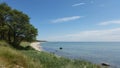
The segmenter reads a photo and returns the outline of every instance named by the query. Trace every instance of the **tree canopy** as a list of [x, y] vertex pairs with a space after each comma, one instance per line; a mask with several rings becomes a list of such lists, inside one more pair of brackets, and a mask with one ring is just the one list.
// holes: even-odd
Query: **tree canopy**
[[17, 46], [21, 43], [20, 42], [24, 40], [25, 41], [31, 41], [36, 40], [36, 37], [38, 32], [36, 28], [31, 24], [29, 20], [30, 20], [29, 16], [26, 14], [18, 10], [14, 9], [13, 9], [5, 3], [0, 3], [0, 40], [4, 40], [11, 44], [15, 46]]

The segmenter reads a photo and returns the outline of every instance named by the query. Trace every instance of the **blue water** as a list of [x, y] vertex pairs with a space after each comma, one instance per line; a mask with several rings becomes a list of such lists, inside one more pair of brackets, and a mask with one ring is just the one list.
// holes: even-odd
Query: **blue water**
[[[106, 42], [45, 42], [47, 43], [42, 43], [41, 45], [43, 49], [44, 50], [51, 53], [54, 53], [61, 56], [75, 59], [82, 59], [87, 60], [91, 62], [99, 64], [105, 62], [105, 63], [109, 63], [113, 68], [120, 68], [120, 42], [108, 42], [110, 43]], [[60, 50], [59, 48], [61, 47], [64, 48]]]

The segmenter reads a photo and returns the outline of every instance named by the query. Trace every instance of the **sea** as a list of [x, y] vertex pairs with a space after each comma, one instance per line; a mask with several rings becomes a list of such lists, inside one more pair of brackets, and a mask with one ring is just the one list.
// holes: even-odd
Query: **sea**
[[97, 64], [106, 63], [111, 65], [111, 67], [109, 68], [120, 68], [120, 42], [44, 42], [46, 43], [41, 43], [41, 45], [44, 51], [55, 54], [59, 56], [61, 56], [73, 59], [80, 59], [84, 60]]

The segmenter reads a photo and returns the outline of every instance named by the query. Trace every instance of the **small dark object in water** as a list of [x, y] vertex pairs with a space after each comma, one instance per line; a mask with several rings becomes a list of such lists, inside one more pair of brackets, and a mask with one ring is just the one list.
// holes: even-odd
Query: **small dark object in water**
[[60, 47], [59, 49], [62, 50], [64, 48]]
[[110, 64], [106, 63], [101, 63], [102, 66], [110, 66]]

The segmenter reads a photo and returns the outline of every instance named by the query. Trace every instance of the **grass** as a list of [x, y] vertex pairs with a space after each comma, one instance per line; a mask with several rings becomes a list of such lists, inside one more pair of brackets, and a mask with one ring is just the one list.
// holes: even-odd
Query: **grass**
[[23, 47], [26, 47], [30, 45], [30, 43], [28, 42], [21, 42], [21, 44], [19, 44]]
[[[53, 54], [48, 53], [44, 52], [40, 52], [33, 50], [29, 49], [31, 50], [17, 50], [11, 47], [8, 46], [10, 45], [6, 43], [2, 41], [1, 43], [0, 41], [0, 68], [99, 68], [101, 67], [95, 64], [93, 64], [89, 62], [81, 60], [73, 60], [61, 57], [58, 57]], [[21, 44], [24, 48], [25, 47], [30, 43], [23, 43]]]
[[36, 61], [39, 61], [42, 65], [43, 68], [100, 68], [100, 66], [96, 65], [86, 61], [80, 60], [71, 60], [66, 58], [60, 57], [58, 57], [52, 54], [44, 52], [40, 52], [29, 50], [31, 51], [24, 51], [22, 52], [29, 56]]
[[2, 44], [6, 44], [8, 43], [2, 42], [0, 42], [1, 43], [0, 45], [0, 68], [41, 68], [41, 67], [40, 63], [35, 64], [37, 63], [34, 61], [29, 57], [24, 54], [20, 51], [8, 46], [8, 45], [7, 46], [1, 45]]
[[9, 44], [2, 40], [1, 42], [0, 40], [0, 46], [11, 46]]

